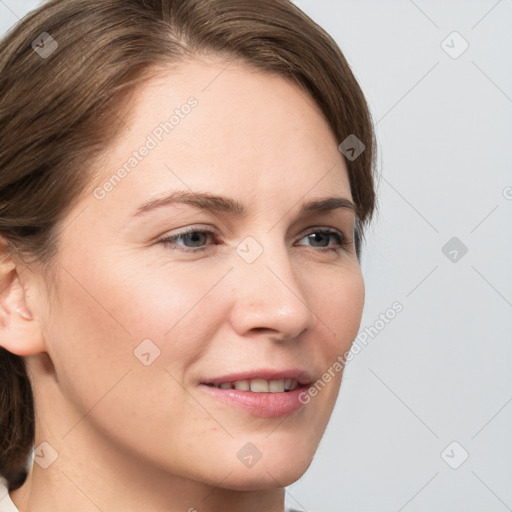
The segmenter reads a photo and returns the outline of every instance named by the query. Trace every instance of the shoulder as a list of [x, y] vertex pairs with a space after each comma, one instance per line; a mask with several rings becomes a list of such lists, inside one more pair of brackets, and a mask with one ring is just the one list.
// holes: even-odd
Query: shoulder
[[5, 479], [0, 477], [0, 512], [18, 512], [18, 509], [16, 508], [9, 495], [7, 485]]

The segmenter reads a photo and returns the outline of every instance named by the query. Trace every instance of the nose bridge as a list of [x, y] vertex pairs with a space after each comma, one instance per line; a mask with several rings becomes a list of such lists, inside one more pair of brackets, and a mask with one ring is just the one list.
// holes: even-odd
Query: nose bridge
[[240, 333], [256, 328], [277, 331], [282, 338], [294, 338], [306, 329], [311, 329], [317, 322], [316, 316], [308, 303], [308, 299], [294, 270], [290, 256], [284, 243], [277, 234], [260, 236], [259, 240], [251, 236], [246, 237], [236, 248], [234, 280], [236, 278], [234, 310], [232, 320]]

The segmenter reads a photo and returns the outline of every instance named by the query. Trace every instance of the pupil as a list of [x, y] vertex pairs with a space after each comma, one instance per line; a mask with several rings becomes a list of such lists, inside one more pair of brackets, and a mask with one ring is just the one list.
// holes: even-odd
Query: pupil
[[193, 246], [198, 246], [203, 245], [202, 243], [201, 236], [205, 236], [203, 235], [205, 234], [197, 232], [193, 232], [188, 234], [192, 242]]
[[[314, 242], [322, 242], [322, 238], [326, 238], [323, 234], [319, 233], [314, 233], [316, 234], [311, 234], [310, 237], [312, 237]], [[325, 246], [325, 243], [324, 245], [321, 246]]]

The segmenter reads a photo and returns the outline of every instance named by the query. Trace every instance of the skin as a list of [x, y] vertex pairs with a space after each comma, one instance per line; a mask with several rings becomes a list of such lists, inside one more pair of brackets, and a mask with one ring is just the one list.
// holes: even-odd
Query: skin
[[[352, 199], [346, 166], [337, 141], [314, 101], [294, 83], [237, 61], [229, 63], [216, 57], [189, 60], [141, 85], [126, 116], [122, 135], [110, 143], [101, 161], [95, 163], [95, 178], [60, 224], [59, 250], [54, 263], [55, 279], [49, 288], [38, 265], [26, 267], [19, 261], [3, 263], [2, 346], [26, 358], [36, 403], [36, 446], [47, 441], [59, 456], [46, 470], [36, 463], [23, 487], [9, 494], [23, 512], [68, 511], [184, 511], [213, 512], [231, 510], [283, 512], [285, 487], [301, 477], [310, 464], [333, 409], [341, 382], [341, 371], [306, 406], [286, 417], [261, 418], [227, 405], [207, 395], [198, 385], [202, 379], [255, 368], [305, 368], [316, 382], [350, 347], [359, 329], [364, 300], [364, 283], [353, 243], [354, 213], [345, 207], [300, 218], [299, 211], [303, 201], [338, 196]], [[103, 200], [92, 195], [144, 142], [148, 134], [192, 95], [199, 103]], [[236, 199], [248, 209], [247, 217], [202, 211], [189, 205], [169, 205], [133, 218], [134, 211], [149, 200], [177, 190], [212, 193]], [[166, 245], [159, 240], [179, 233], [189, 226], [216, 232], [201, 239], [205, 252], [185, 252], [195, 246], [188, 236]], [[236, 251], [237, 246], [250, 235], [264, 250], [254, 263], [247, 263]], [[133, 354], [144, 338], [159, 346], [160, 356], [146, 367]], [[257, 446], [263, 458], [249, 469], [236, 456], [248, 441]], [[327, 227], [342, 232], [348, 243], [342, 248], [331, 235], [321, 244], [307, 235]]]

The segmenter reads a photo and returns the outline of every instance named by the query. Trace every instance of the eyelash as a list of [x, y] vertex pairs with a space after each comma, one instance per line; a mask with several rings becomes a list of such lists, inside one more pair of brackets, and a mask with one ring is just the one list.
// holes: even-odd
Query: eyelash
[[[207, 244], [206, 246], [195, 248], [185, 248], [181, 245], [179, 250], [174, 242], [181, 237], [194, 233], [210, 234], [214, 237], [215, 233], [214, 231], [192, 227], [170, 237], [163, 238], [158, 242], [173, 250], [177, 250], [188, 253], [196, 253], [205, 252], [208, 248]], [[320, 229], [316, 228], [306, 232], [301, 239], [313, 234], [320, 233], [323, 235], [333, 236], [337, 241], [337, 247], [324, 247], [316, 248], [320, 252], [328, 252], [333, 251], [337, 252], [341, 249], [344, 250], [348, 250], [352, 242], [339, 231], [331, 228], [324, 228]], [[214, 245], [222, 245], [217, 243]]]

